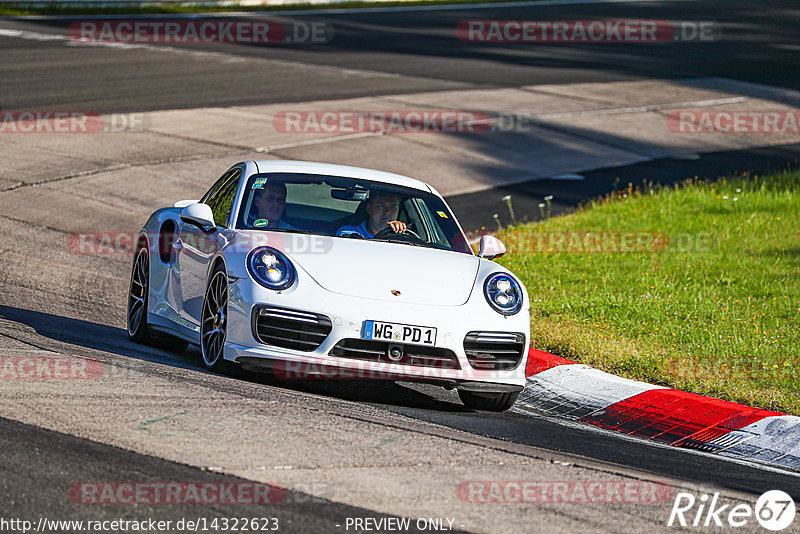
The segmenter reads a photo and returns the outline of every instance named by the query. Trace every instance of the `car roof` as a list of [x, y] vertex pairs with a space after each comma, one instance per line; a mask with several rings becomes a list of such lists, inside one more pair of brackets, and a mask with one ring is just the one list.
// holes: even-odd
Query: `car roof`
[[254, 162], [258, 169], [259, 173], [274, 172], [304, 173], [346, 177], [380, 182], [407, 187], [438, 194], [434, 189], [424, 182], [416, 179], [388, 172], [351, 166], [315, 162], [283, 160], [260, 160]]

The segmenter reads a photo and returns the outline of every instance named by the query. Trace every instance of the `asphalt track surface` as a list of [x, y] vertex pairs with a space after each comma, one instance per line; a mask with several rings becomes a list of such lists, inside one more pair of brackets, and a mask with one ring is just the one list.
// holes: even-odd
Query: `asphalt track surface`
[[[248, 18], [276, 20], [286, 25], [320, 23], [333, 29], [332, 40], [315, 44], [254, 44], [204, 43], [157, 45], [155, 49], [183, 52], [161, 54], [154, 62], [151, 47], [127, 50], [124, 55], [108, 54], [104, 47], [65, 47], [59, 41], [0, 39], [0, 109], [80, 109], [103, 113], [122, 113], [187, 108], [300, 102], [440, 90], [513, 87], [527, 85], [705, 77], [719, 77], [800, 90], [800, 55], [796, 51], [798, 11], [792, 1], [689, 1], [592, 4], [410, 11], [252, 15]], [[586, 173], [586, 181], [576, 188], [573, 183], [539, 180], [500, 190], [459, 195], [448, 199], [466, 229], [493, 228], [495, 212], [503, 225], [510, 223], [502, 196], [512, 193], [518, 218], [531, 220], [539, 217], [538, 204], [544, 195], [555, 194], [554, 215], [613, 190], [615, 182], [640, 184], [645, 178], [658, 183], [672, 183], [693, 176], [715, 176], [750, 169], [760, 172], [784, 168], [798, 160], [797, 147], [789, 146], [702, 155], [699, 161], [662, 160]], [[716, 40], [642, 44], [518, 44], [473, 44], [456, 40], [454, 28], [460, 21], [472, 19], [518, 19], [555, 20], [566, 19], [620, 18], [714, 23]], [[63, 36], [70, 25], [92, 17], [78, 16], [62, 19], [31, 20], [3, 19], [2, 28]], [[208, 54], [232, 60], [210, 63]], [[357, 70], [380, 75], [361, 79]], [[342, 75], [349, 68], [355, 73]]]
[[[80, 52], [44, 41], [0, 40], [0, 108], [5, 109], [89, 109], [102, 112], [129, 112], [192, 107], [273, 103], [471, 87], [511, 87], [525, 84], [715, 76], [800, 89], [797, 13], [793, 2], [662, 2], [450, 10], [446, 11], [292, 15], [278, 20], [319, 20], [335, 26], [336, 39], [323, 47], [297, 46], [185, 45], [179, 48], [232, 55], [242, 60], [209, 70], [201, 54], [164, 54], [161, 62], [146, 61], [147, 53], [133, 50], [124, 59], [99, 49]], [[590, 430], [528, 413], [479, 414], [465, 410], [450, 392], [419, 385], [278, 382], [271, 379], [238, 375], [233, 380], [206, 373], [199, 367], [197, 351], [170, 353], [147, 351], [127, 341], [124, 329], [113, 321], [120, 311], [98, 314], [106, 320], [84, 321], [63, 312], [46, 313], [48, 300], [25, 287], [3, 283], [0, 319], [32, 329], [36, 334], [20, 343], [68, 344], [78, 353], [101, 353], [114, 362], [136, 359], [147, 368], [165, 365], [203, 375], [214, 387], [288, 391], [325, 399], [330, 410], [337, 410], [339, 401], [355, 401], [374, 407], [378, 413], [399, 414], [441, 428], [499, 440], [522, 455], [535, 456], [553, 452], [616, 472], [643, 472], [755, 494], [777, 487], [800, 499], [800, 479], [796, 475], [727, 461], [700, 453], [660, 447], [602, 431]], [[63, 488], [67, 481], [101, 479], [192, 479], [214, 476], [191, 467], [0, 418], [0, 489], [7, 498], [1, 509], [6, 515], [64, 511]], [[477, 47], [452, 39], [452, 28], [462, 19], [585, 18], [625, 16], [629, 18], [715, 20], [723, 24], [723, 40], [693, 47], [675, 42], [654, 47], [606, 44], [601, 48], [577, 45]], [[695, 161], [664, 160], [588, 173], [579, 188], [571, 182], [556, 210], [566, 210], [584, 200], [612, 190], [615, 180], [635, 181], [644, 176], [668, 183], [695, 175], [719, 175], [732, 170], [781, 168], [798, 159], [800, 147], [785, 146], [741, 152], [708, 154]], [[483, 224], [489, 212], [500, 211], [498, 197], [512, 191], [524, 206], [560, 184], [541, 181], [449, 199], [461, 220], [469, 218], [468, 210], [482, 213], [469, 223]], [[340, 517], [367, 512], [347, 505], [296, 498], [296, 503], [279, 511], [301, 531], [323, 531]], [[61, 34], [70, 21], [4, 20], [0, 27]], [[320, 75], [317, 66], [368, 70], [390, 74], [382, 81]], [[93, 295], [80, 306], [114, 307], [122, 300], [115, 295]], [[116, 509], [74, 509], [94, 519], [113, 515]], [[279, 71], [259, 69], [260, 58], [285, 60]], [[191, 515], [191, 508], [168, 513]], [[146, 515], [147, 509], [128, 513]], [[113, 302], [92, 303], [91, 298]]]
[[41, 517], [52, 520], [68, 517], [74, 521], [146, 520], [155, 516], [158, 520], [176, 523], [182, 519], [192, 520], [210, 516], [247, 518], [261, 524], [261, 518], [274, 518], [279, 526], [292, 532], [339, 532], [335, 525], [345, 523], [347, 517], [375, 515], [371, 512], [278, 488], [275, 499], [282, 501], [280, 506], [267, 504], [243, 506], [232, 504], [191, 504], [166, 508], [155, 505], [138, 505], [134, 507], [124, 504], [90, 507], [63, 498], [69, 492], [70, 480], [91, 481], [115, 479], [145, 483], [160, 480], [222, 484], [243, 483], [244, 479], [205, 472], [191, 467], [150, 457], [102, 444], [0, 418], [0, 446], [4, 452], [1, 468], [4, 476], [0, 480], [0, 492], [9, 497], [2, 506], [3, 517]]
[[[164, 55], [159, 62], [148, 61], [147, 50], [134, 51], [123, 58], [109, 57], [100, 46], [92, 53], [85, 50], [65, 50], [57, 43], [28, 41], [22, 49], [16, 41], [0, 40], [0, 106], [4, 109], [30, 109], [59, 107], [119, 113], [195, 107], [295, 102], [454, 88], [512, 87], [525, 85], [666, 78], [721, 77], [800, 89], [800, 56], [797, 52], [797, 6], [791, 1], [764, 1], [729, 0], [705, 2], [684, 1], [520, 7], [377, 13], [270, 15], [263, 17], [288, 24], [294, 22], [321, 22], [334, 26], [334, 38], [328, 43], [295, 45], [213, 44], [169, 45], [188, 51], [204, 51], [235, 55], [240, 61], [209, 69], [207, 59], [201, 55]], [[714, 21], [721, 29], [721, 38], [713, 41], [646, 44], [484, 44], [465, 43], [455, 38], [454, 28], [461, 20], [476, 19], [535, 19], [539, 20], [617, 18], [657, 20]], [[3, 27], [64, 35], [70, 23], [88, 18], [80, 15], [69, 20], [5, 21]], [[313, 66], [374, 71], [391, 75], [381, 83], [359, 83], [359, 79], [331, 78]], [[258, 63], [261, 58], [291, 62], [282, 69]]]

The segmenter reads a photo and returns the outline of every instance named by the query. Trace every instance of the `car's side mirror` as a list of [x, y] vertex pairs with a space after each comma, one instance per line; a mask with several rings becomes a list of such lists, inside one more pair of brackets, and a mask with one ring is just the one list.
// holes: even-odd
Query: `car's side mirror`
[[187, 223], [193, 224], [201, 228], [208, 227], [215, 228], [215, 224], [213, 214], [211, 207], [206, 204], [200, 203], [196, 203], [185, 207], [180, 213], [181, 220]]
[[506, 249], [501, 240], [491, 235], [483, 235], [480, 240], [478, 256], [484, 258], [491, 260], [498, 258], [506, 253]]
[[190, 205], [195, 204], [201, 202], [198, 200], [182, 200], [175, 202], [173, 205], [174, 208], [184, 208]]

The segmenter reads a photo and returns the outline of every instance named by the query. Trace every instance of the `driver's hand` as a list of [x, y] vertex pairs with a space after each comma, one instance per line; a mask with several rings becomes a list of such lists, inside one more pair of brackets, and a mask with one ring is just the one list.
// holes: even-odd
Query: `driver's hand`
[[388, 223], [388, 225], [392, 230], [392, 231], [396, 233], [400, 233], [404, 232], [407, 228], [407, 227], [406, 223], [399, 221], [392, 221]]

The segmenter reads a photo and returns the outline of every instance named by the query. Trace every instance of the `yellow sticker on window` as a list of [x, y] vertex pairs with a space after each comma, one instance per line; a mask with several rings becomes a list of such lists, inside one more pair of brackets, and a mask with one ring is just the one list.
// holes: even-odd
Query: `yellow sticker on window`
[[445, 212], [441, 211], [437, 211], [437, 214], [442, 218], [448, 218], [447, 214]]

